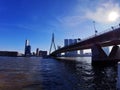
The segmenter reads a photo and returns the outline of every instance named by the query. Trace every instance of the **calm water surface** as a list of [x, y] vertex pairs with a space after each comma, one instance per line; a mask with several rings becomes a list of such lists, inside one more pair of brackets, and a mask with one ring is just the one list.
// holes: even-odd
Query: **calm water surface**
[[52, 59], [43, 59], [39, 57], [26, 57], [28, 58], [22, 57], [0, 57], [0, 90], [116, 90], [117, 74], [117, 66], [97, 67], [92, 67], [91, 64], [91, 58], [89, 57], [74, 58], [73, 57], [74, 61], [62, 60], [63, 61]]

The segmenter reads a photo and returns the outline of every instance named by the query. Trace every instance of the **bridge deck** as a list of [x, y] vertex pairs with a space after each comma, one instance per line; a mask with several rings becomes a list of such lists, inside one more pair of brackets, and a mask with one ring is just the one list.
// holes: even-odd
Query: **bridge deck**
[[77, 50], [88, 49], [93, 48], [91, 47], [95, 44], [98, 44], [102, 46], [102, 47], [107, 46], [117, 45], [120, 44], [120, 27], [116, 28], [115, 28], [107, 32], [101, 33], [95, 36], [95, 35], [91, 37], [81, 41], [75, 44], [61, 48], [57, 50], [52, 53], [51, 54], [51, 55], [58, 54], [64, 52]]

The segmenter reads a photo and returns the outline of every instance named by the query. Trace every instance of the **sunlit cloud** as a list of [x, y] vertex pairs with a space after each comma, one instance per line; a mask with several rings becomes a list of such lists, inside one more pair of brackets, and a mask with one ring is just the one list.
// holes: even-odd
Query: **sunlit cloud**
[[[99, 5], [96, 9], [96, 10], [93, 11], [88, 9], [87, 11], [86, 9], [85, 15], [86, 19], [92, 20], [100, 23], [110, 23], [116, 20], [112, 20], [114, 19], [118, 20], [120, 16], [120, 7], [118, 3], [108, 2], [107, 3], [103, 3]], [[112, 16], [111, 14], [112, 12]]]
[[[79, 2], [75, 8], [74, 6], [74, 8], [71, 15], [70, 14], [63, 17], [57, 17], [57, 21], [61, 24], [58, 25], [62, 25], [61, 26], [70, 28], [79, 27], [81, 24], [82, 23], [90, 21], [92, 22], [93, 21], [97, 22], [101, 24], [109, 24], [115, 22], [117, 22], [120, 18], [120, 7], [118, 3], [116, 2], [109, 1], [107, 2], [100, 2], [95, 6], [91, 8], [87, 7], [86, 6], [82, 8], [82, 7]], [[113, 13], [112, 14], [112, 15], [109, 14]]]

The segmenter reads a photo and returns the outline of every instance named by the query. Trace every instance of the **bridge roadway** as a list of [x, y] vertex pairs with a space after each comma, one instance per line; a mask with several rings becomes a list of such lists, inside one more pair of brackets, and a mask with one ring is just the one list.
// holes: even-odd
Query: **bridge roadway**
[[94, 46], [92, 45], [98, 44], [102, 47], [106, 46], [119, 45], [120, 43], [120, 25], [116, 27], [112, 27], [109, 31], [102, 32], [104, 33], [99, 33], [96, 35], [90, 37], [86, 39], [82, 40], [79, 42], [72, 45], [71, 45], [64, 47], [61, 48], [55, 51], [50, 54], [51, 56], [55, 56], [60, 53], [71, 51], [77, 50], [90, 49]]

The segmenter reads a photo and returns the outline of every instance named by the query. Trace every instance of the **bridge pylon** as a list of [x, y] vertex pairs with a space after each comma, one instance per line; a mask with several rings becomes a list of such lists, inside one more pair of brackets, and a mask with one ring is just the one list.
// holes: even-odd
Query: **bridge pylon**
[[50, 55], [52, 48], [53, 47], [55, 51], [56, 49], [56, 47], [54, 39], [54, 33], [52, 33], [52, 39], [50, 47], [49, 54]]

